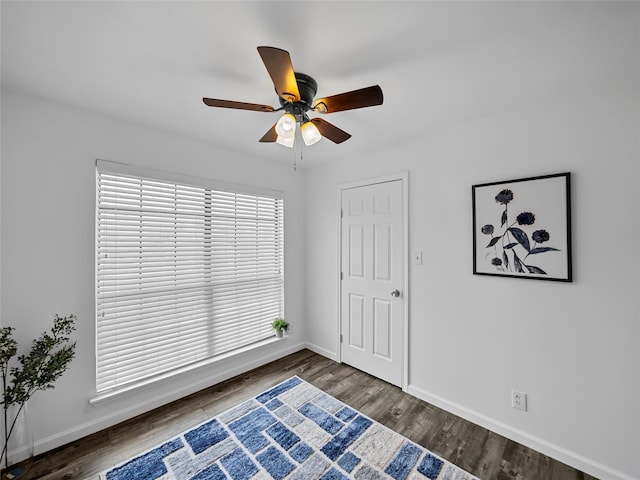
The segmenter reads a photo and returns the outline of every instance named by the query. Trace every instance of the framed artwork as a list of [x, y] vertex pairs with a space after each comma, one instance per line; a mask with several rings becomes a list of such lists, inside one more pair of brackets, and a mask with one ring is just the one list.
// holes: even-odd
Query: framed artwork
[[487, 275], [568, 282], [572, 282], [571, 237], [570, 172], [482, 184], [472, 186], [473, 231], [473, 273], [477, 275]]

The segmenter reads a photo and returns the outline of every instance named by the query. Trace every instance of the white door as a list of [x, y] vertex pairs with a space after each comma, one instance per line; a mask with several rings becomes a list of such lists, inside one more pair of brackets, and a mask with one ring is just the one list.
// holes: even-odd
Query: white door
[[395, 385], [402, 386], [404, 314], [404, 264], [403, 183], [401, 179], [374, 184], [343, 189], [341, 202], [342, 214], [341, 239], [341, 361]]

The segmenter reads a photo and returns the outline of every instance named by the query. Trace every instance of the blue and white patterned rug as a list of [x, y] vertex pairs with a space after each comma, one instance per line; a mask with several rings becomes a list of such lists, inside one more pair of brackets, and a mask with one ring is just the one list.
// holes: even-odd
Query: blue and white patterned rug
[[387, 479], [479, 480], [473, 476], [344, 404], [296, 376], [164, 443], [101, 474], [101, 479], [112, 480], [152, 479], [171, 480], [246, 480], [284, 479], [289, 480]]

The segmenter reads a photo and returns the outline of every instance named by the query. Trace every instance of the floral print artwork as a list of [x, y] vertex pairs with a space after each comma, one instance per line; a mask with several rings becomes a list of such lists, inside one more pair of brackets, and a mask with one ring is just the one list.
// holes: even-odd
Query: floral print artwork
[[474, 240], [474, 273], [571, 281], [570, 236], [569, 173], [473, 186]]

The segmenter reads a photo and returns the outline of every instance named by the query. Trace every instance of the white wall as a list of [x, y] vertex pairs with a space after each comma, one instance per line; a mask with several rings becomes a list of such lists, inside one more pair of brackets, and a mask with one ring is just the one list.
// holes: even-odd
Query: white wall
[[[16, 336], [22, 346], [50, 328], [54, 313], [78, 315], [77, 357], [53, 390], [38, 392], [29, 403], [37, 454], [156, 406], [185, 395], [301, 348], [304, 288], [302, 283], [304, 254], [301, 197], [303, 177], [293, 171], [289, 165], [275, 164], [216, 149], [210, 145], [14, 92], [2, 91], [2, 299], [1, 312], [2, 324], [17, 327]], [[95, 267], [95, 158], [105, 159], [247, 185], [257, 185], [285, 192], [286, 218], [286, 316], [292, 323], [294, 335], [232, 361], [223, 361], [194, 372], [95, 406], [88, 403], [95, 394]]]
[[[637, 5], [598, 11], [556, 18], [556, 30], [541, 26], [533, 36], [509, 38], [509, 54], [497, 45], [484, 45], [472, 52], [453, 52], [447, 64], [452, 81], [474, 82], [474, 73], [459, 67], [467, 56], [474, 58], [478, 77], [491, 76], [491, 69], [500, 62], [503, 76], [495, 76], [491, 91], [510, 90], [513, 76], [539, 62], [529, 78], [519, 77], [521, 96], [471, 113], [468, 117], [444, 119], [440, 127], [419, 132], [421, 125], [435, 123], [428, 110], [413, 110], [415, 121], [389, 118], [388, 149], [370, 152], [365, 158], [343, 155], [337, 150], [335, 161], [307, 169], [306, 207], [308, 248], [306, 313], [309, 342], [319, 351], [336, 356], [338, 328], [338, 262], [338, 235], [338, 184], [405, 171], [409, 172], [409, 250], [423, 250], [423, 266], [410, 265], [408, 392], [604, 479], [640, 479], [640, 373], [639, 228], [640, 98], [638, 22]], [[574, 283], [565, 283], [472, 276], [471, 184], [572, 171]], [[528, 393], [529, 411], [525, 414], [510, 407], [512, 388]], [[420, 106], [439, 93], [427, 89], [411, 101]], [[396, 124], [413, 130], [403, 136], [394, 130]], [[514, 15], [514, 32], [526, 18]], [[545, 56], [540, 56], [539, 45], [548, 45]], [[426, 78], [417, 67], [412, 78]]]

